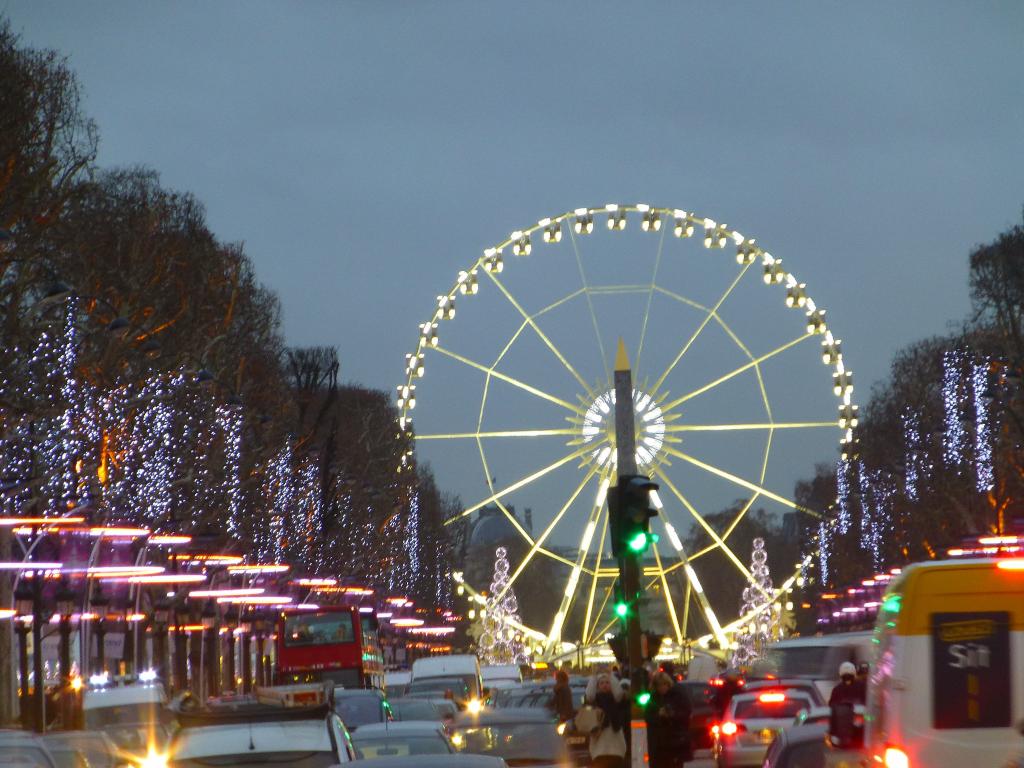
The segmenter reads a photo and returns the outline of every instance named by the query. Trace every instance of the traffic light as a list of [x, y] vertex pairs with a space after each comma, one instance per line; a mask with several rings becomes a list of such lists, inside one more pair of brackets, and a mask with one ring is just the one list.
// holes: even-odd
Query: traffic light
[[615, 557], [642, 555], [650, 545], [658, 540], [658, 536], [650, 532], [650, 518], [657, 515], [657, 509], [651, 499], [651, 491], [656, 491], [659, 486], [644, 475], [625, 475], [620, 477], [618, 484], [609, 490], [608, 497], [613, 553]]

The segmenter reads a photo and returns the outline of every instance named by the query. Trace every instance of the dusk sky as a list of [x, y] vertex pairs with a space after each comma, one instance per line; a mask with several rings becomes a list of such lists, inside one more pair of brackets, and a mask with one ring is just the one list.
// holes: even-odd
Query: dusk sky
[[[487, 247], [542, 218], [582, 206], [642, 202], [699, 212], [747, 233], [785, 262], [828, 314], [856, 380], [858, 402], [867, 402], [870, 384], [886, 375], [894, 351], [914, 340], [945, 331], [968, 316], [967, 253], [1021, 220], [1024, 185], [1024, 4], [1017, 2], [841, 3], [373, 2], [0, 0], [0, 10], [27, 44], [65, 53], [85, 89], [84, 109], [99, 125], [101, 166], [146, 165], [157, 170], [166, 186], [191, 191], [206, 205], [211, 228], [224, 241], [243, 241], [260, 277], [280, 295], [287, 343], [338, 347], [343, 378], [393, 392], [434, 301]], [[735, 325], [758, 327], [757, 309], [732, 308]], [[691, 332], [662, 325], [659, 338], [674, 348]], [[814, 458], [801, 458], [791, 475], [810, 475]], [[813, 370], [827, 396], [827, 370]]]

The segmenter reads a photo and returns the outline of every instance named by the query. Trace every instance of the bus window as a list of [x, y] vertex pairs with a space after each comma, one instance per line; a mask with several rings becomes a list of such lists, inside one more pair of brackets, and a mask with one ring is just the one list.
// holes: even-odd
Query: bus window
[[317, 615], [291, 615], [285, 619], [284, 645], [288, 647], [325, 645], [355, 641], [354, 628], [350, 613], [333, 612]]

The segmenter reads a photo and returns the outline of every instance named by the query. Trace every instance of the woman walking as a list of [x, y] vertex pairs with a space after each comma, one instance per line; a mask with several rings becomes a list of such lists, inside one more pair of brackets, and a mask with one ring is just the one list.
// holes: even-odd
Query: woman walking
[[621, 706], [623, 692], [621, 684], [609, 672], [599, 672], [588, 681], [585, 697], [586, 702], [601, 712], [600, 725], [590, 732], [590, 754], [592, 759], [591, 768], [624, 768], [626, 751], [625, 730], [626, 725]]
[[689, 731], [691, 708], [688, 696], [682, 688], [676, 685], [670, 676], [662, 671], [654, 675], [651, 684], [651, 698], [646, 708], [645, 718], [647, 723], [649, 768], [677, 768], [690, 758], [690, 735]]

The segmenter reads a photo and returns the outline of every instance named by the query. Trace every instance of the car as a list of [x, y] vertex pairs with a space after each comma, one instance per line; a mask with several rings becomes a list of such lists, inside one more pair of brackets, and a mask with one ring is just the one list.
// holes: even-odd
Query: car
[[12, 765], [18, 768], [58, 768], [52, 756], [40, 739], [28, 732], [19, 730], [0, 730], [0, 765]]
[[[400, 698], [389, 700], [388, 705], [395, 721], [432, 721], [439, 722], [444, 719], [441, 709], [436, 705], [434, 700], [414, 698]], [[451, 703], [453, 717], [456, 710], [454, 703]]]
[[690, 726], [691, 748], [695, 750], [700, 749], [711, 749], [713, 740], [711, 728], [716, 723], [715, 689], [707, 682], [685, 680], [679, 684], [688, 696], [691, 707]]
[[417, 659], [412, 663], [410, 691], [419, 683], [438, 678], [447, 679], [455, 677], [462, 679], [469, 691], [463, 700], [482, 700], [484, 696], [484, 689], [479, 661], [475, 655], [469, 654], [456, 654], [450, 655], [433, 656]]
[[827, 706], [827, 701], [822, 695], [820, 687], [812, 680], [797, 678], [767, 679], [747, 680], [743, 689], [745, 693], [766, 690], [779, 690], [784, 691], [797, 690], [808, 694], [815, 706]]
[[157, 682], [124, 685], [112, 685], [105, 683], [91, 684], [84, 694], [82, 703], [84, 728], [91, 731], [102, 731], [109, 736], [120, 750], [136, 756], [145, 754], [154, 743], [159, 750], [166, 745], [174, 717], [166, 707], [167, 701], [163, 686]]
[[446, 698], [450, 695], [455, 700], [468, 700], [470, 696], [470, 689], [465, 680], [459, 677], [437, 677], [412, 682], [406, 687], [405, 698]]
[[444, 754], [453, 754], [455, 750], [439, 722], [431, 721], [409, 721], [365, 725], [352, 735], [353, 743], [358, 758], [365, 759], [393, 756]]
[[124, 761], [118, 759], [118, 748], [105, 733], [97, 731], [57, 731], [47, 733], [41, 737], [44, 744], [61, 768], [81, 765], [82, 760], [88, 768], [113, 768]]
[[523, 682], [523, 677], [521, 669], [518, 664], [499, 664], [495, 665], [484, 665], [480, 667], [483, 684], [493, 689], [506, 687], [509, 685], [517, 685]]
[[384, 693], [378, 689], [353, 689], [335, 688], [333, 696], [333, 708], [342, 720], [349, 731], [354, 731], [364, 725], [385, 722], [391, 718]]
[[390, 696], [400, 697], [404, 695], [405, 690], [411, 679], [411, 672], [407, 670], [403, 671], [391, 671], [385, 673], [385, 689]]
[[816, 724], [800, 725], [784, 729], [773, 740], [764, 757], [763, 768], [825, 768], [827, 725]]
[[459, 714], [451, 729], [451, 741], [460, 753], [469, 753], [502, 758], [510, 766], [548, 766], [560, 768], [570, 763], [571, 758], [566, 744], [551, 713], [543, 708], [508, 708], [487, 710], [475, 715], [468, 713]]
[[808, 710], [802, 710], [794, 719], [794, 725], [800, 725], [823, 724], [828, 725], [831, 717], [831, 709], [827, 706], [815, 706]]
[[713, 728], [714, 739], [713, 754], [719, 768], [731, 768], [735, 766], [756, 766], [761, 765], [768, 747], [778, 732], [790, 725], [801, 709], [810, 710], [813, 704], [809, 696], [801, 692], [787, 693], [775, 691], [765, 691], [758, 693], [744, 693], [735, 695], [731, 698], [721, 722]]
[[370, 764], [370, 768], [508, 768], [508, 764], [500, 758], [471, 754], [450, 754], [446, 755], [413, 755], [407, 756], [374, 758]]
[[356, 754], [349, 734], [340, 717], [332, 711], [325, 692], [320, 702], [310, 706], [286, 706], [263, 703], [249, 696], [214, 703], [204, 710], [177, 713], [179, 727], [162, 762], [151, 756], [142, 764], [150, 768], [185, 768], [225, 768], [257, 764], [262, 768], [326, 768], [356, 760]]

